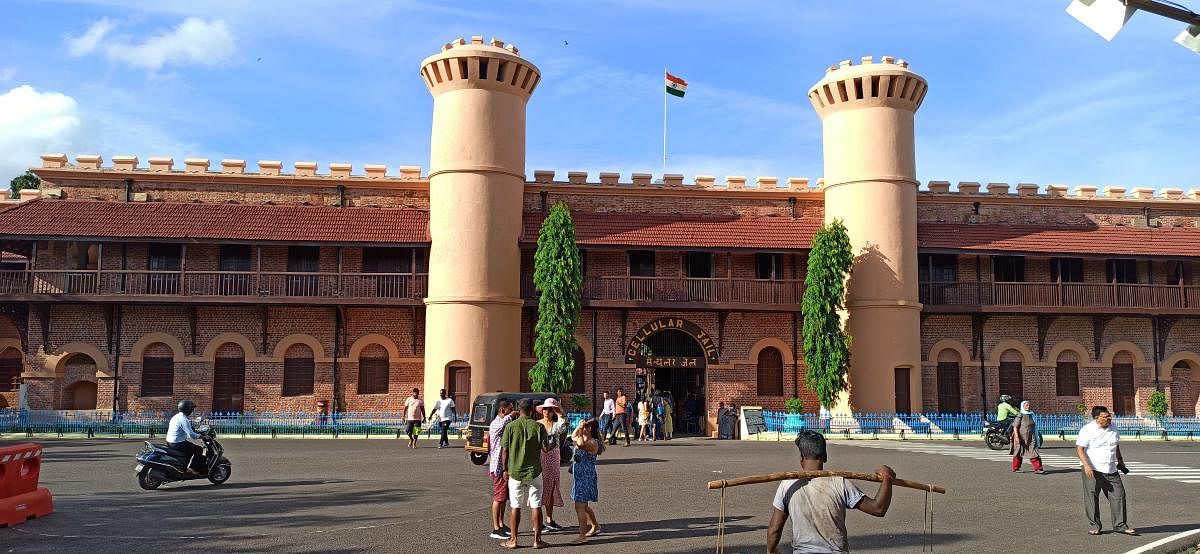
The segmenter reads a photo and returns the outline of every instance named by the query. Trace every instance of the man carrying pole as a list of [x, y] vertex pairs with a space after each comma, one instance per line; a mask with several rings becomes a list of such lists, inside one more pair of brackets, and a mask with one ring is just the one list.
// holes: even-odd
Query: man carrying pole
[[[893, 481], [896, 477], [895, 472], [885, 464], [876, 471], [880, 484], [876, 497], [868, 497], [845, 477], [838, 476], [796, 480], [785, 480], [780, 483], [773, 502], [774, 509], [768, 529], [767, 548], [769, 553], [777, 553], [784, 525], [790, 516], [793, 529], [792, 552], [827, 552], [840, 553], [849, 552], [845, 517], [846, 509], [856, 509], [877, 517], [884, 517], [890, 505]], [[826, 442], [824, 436], [814, 431], [801, 431], [794, 442], [799, 450], [801, 467], [807, 471], [822, 470], [827, 458]]]

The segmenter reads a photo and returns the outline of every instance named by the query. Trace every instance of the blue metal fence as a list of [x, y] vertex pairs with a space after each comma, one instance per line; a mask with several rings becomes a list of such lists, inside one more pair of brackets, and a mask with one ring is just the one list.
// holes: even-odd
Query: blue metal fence
[[[812, 413], [797, 414], [781, 412], [764, 411], [763, 416], [768, 432], [788, 436], [805, 429], [822, 431], [828, 434], [840, 434], [847, 437], [854, 436], [902, 435], [906, 437], [914, 435], [930, 438], [957, 438], [982, 434], [986, 414], [978, 413], [954, 414], [895, 414], [885, 413], [839, 414], [824, 418]], [[1136, 438], [1161, 438], [1184, 437], [1190, 440], [1200, 435], [1200, 418], [1177, 416], [1163, 418], [1119, 416], [1114, 418], [1114, 423], [1124, 436]], [[1092, 418], [1073, 414], [1036, 414], [1034, 418], [1042, 435], [1062, 438], [1073, 435]]]
[[[405, 424], [404, 414], [399, 412], [322, 414], [313, 412], [280, 412], [276, 413], [222, 413], [200, 414], [219, 436], [322, 437], [341, 437], [404, 436]], [[52, 411], [0, 409], [0, 435], [22, 434], [28, 437], [41, 436], [102, 436], [160, 438], [165, 435], [168, 421], [175, 413], [163, 412]], [[451, 427], [451, 433], [459, 437], [467, 425], [469, 414], [460, 414]], [[569, 413], [567, 417], [572, 429], [581, 419], [592, 416], [587, 413]], [[436, 423], [424, 423], [422, 435], [438, 435]]]

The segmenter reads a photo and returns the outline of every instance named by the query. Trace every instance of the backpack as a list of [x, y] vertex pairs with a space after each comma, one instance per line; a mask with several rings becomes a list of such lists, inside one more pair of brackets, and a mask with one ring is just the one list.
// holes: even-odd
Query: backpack
[[657, 415], [661, 417], [665, 415], [665, 407], [664, 402], [660, 401], [657, 406], [656, 409]]

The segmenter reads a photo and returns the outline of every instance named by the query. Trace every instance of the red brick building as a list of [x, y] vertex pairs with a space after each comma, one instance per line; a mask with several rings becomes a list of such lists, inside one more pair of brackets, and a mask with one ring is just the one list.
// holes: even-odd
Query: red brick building
[[[322, 399], [343, 411], [396, 411], [413, 386], [423, 386], [424, 298], [427, 282], [429, 188], [420, 168], [367, 166], [363, 175], [340, 163], [318, 174], [315, 164], [301, 162], [284, 174], [279, 162], [262, 161], [252, 174], [241, 161], [188, 160], [181, 171], [169, 159], [116, 157], [108, 167], [98, 157], [49, 155], [37, 172], [43, 187], [0, 209], [0, 406], [17, 406], [16, 381], [24, 382], [29, 409], [170, 410], [178, 399], [193, 398], [203, 411], [312, 411]], [[1033, 401], [1037, 410], [1073, 412], [1078, 403], [1110, 405], [1119, 413], [1143, 413], [1151, 391], [1166, 390], [1174, 415], [1195, 415], [1200, 387], [1200, 192], [1138, 189], [1079, 187], [989, 184], [983, 194], [976, 183], [929, 182], [918, 195], [922, 365], [920, 406], [898, 385], [897, 410], [958, 412], [992, 408], [1001, 392]], [[635, 389], [639, 373], [683, 402], [690, 393], [711, 413], [718, 400], [782, 410], [785, 399], [798, 395], [813, 412], [818, 403], [804, 385], [800, 305], [808, 246], [823, 217], [823, 192], [803, 179], [694, 178], [667, 175], [657, 185], [644, 173], [623, 182], [616, 173], [569, 173], [564, 181], [540, 170], [524, 188], [522, 370], [531, 366], [537, 303], [532, 284], [532, 255], [541, 219], [551, 203], [565, 202], [572, 208], [585, 267], [583, 310], [577, 336], [576, 391], [595, 399], [601, 390]]]

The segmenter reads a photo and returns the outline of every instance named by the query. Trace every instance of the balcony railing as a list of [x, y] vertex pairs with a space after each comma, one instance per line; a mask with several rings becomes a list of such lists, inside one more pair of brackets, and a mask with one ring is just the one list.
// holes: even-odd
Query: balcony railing
[[254, 272], [219, 271], [62, 270], [0, 271], [0, 295], [73, 295], [106, 297], [151, 296], [220, 297], [280, 297], [364, 299], [382, 298], [419, 300], [427, 295], [427, 275], [383, 273]]
[[919, 285], [920, 302], [929, 305], [1031, 307], [1110, 308], [1168, 309], [1200, 309], [1200, 286], [1152, 284], [1096, 283], [969, 282], [926, 282]]
[[591, 300], [733, 303], [775, 305], [798, 304], [801, 300], [803, 285], [801, 280], [776, 280], [705, 278], [603, 276], [586, 279], [583, 298]]

